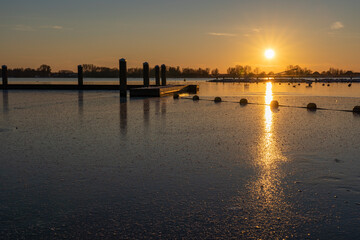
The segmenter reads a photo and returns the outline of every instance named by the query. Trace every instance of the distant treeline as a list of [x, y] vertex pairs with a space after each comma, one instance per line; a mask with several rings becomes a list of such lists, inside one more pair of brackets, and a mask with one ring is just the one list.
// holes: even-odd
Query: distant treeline
[[[181, 69], [180, 67], [167, 67], [167, 77], [171, 77], [175, 78], [179, 77], [190, 78], [194, 77], [195, 78], [206, 78], [211, 77], [209, 68], [204, 69], [200, 68], [196, 69], [189, 68], [185, 68]], [[84, 77], [108, 77], [110, 78], [119, 76], [118, 68], [98, 67], [92, 64], [83, 64]], [[143, 68], [128, 68], [127, 73], [127, 77], [140, 78], [143, 76]], [[155, 77], [155, 69], [150, 67], [150, 77]]]
[[285, 71], [278, 73], [261, 71], [258, 67], [254, 69], [250, 66], [246, 66], [236, 65], [235, 67], [231, 67], [227, 69], [226, 77], [239, 78], [265, 77], [281, 76], [302, 77], [351, 77], [360, 76], [360, 73], [355, 73], [353, 72], [335, 68], [331, 68], [327, 71], [317, 72], [319, 71], [313, 71], [307, 68], [303, 68], [298, 65], [288, 65]]
[[[319, 72], [315, 71], [295, 65], [289, 65], [286, 70], [280, 73], [268, 72], [262, 71], [258, 68], [253, 68], [250, 66], [245, 66], [237, 65], [234, 67], [229, 67], [226, 74], [220, 74], [218, 69], [200, 68], [196, 69], [193, 68], [167, 67], [167, 77], [174, 78], [223, 78], [227, 77], [234, 78], [250, 78], [259, 77], [282, 76], [307, 77], [359, 77], [360, 73], [356, 73], [335, 68], [331, 68], [327, 71]], [[44, 77], [73, 78], [77, 76], [77, 73], [70, 70], [61, 70], [57, 72], [52, 72], [50, 66], [43, 64], [38, 69], [24, 68], [20, 68], [8, 69], [8, 76], [16, 78], [25, 78]], [[92, 64], [83, 64], [84, 77], [93, 78], [116, 78], [119, 76], [119, 72], [118, 68], [99, 67]], [[143, 75], [143, 68], [128, 68], [127, 76], [131, 78], [141, 78]], [[154, 68], [150, 68], [150, 77], [154, 77], [155, 73]]]

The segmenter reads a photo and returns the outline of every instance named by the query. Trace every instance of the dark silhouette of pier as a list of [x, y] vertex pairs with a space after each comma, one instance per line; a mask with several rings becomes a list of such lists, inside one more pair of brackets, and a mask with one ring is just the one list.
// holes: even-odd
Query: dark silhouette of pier
[[37, 82], [29, 83], [8, 83], [8, 73], [6, 64], [2, 66], [2, 84], [0, 85], [0, 89], [7, 90], [11, 90], [15, 89], [20, 90], [120, 90], [120, 97], [127, 97], [127, 92], [129, 91], [131, 97], [160, 97], [179, 92], [185, 92], [196, 93], [198, 89], [198, 85], [167, 85], [166, 76], [167, 71], [165, 65], [155, 66], [155, 81], [152, 86], [150, 82], [150, 73], [149, 75], [150, 67], [146, 61], [143, 65], [143, 85], [131, 85], [127, 84], [127, 61], [124, 59], [119, 59], [119, 84], [84, 84], [83, 66], [78, 64], [78, 81], [70, 83], [35, 83]]

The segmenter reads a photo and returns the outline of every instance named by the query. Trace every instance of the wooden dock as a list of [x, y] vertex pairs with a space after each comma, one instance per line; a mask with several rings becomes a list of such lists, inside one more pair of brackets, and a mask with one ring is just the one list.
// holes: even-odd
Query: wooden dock
[[[120, 86], [117, 84], [88, 84], [80, 85], [73, 83], [10, 83], [12, 84], [7, 84], [6, 87], [0, 84], [0, 89], [15, 90], [120, 90]], [[139, 88], [143, 86], [144, 85], [127, 85], [127, 90], [129, 90], [133, 88]]]
[[[0, 89], [13, 90], [115, 90], [120, 91], [120, 85], [116, 84], [88, 84], [80, 85], [73, 83], [12, 83], [5, 86], [0, 83]], [[154, 86], [144, 87], [144, 85], [127, 85], [125, 89], [130, 91], [130, 97], [160, 97], [168, 95], [175, 93], [184, 92], [195, 93], [199, 90], [197, 85], [176, 85], [158, 86], [152, 85]]]
[[168, 85], [166, 86], [152, 86], [146, 87], [134, 88], [130, 89], [130, 97], [159, 97], [166, 96], [171, 94], [184, 92], [195, 93], [199, 90], [197, 85]]

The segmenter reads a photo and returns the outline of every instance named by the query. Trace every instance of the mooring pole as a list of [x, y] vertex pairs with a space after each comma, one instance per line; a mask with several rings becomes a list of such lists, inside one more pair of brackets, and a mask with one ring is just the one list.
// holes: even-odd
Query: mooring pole
[[161, 64], [161, 78], [162, 86], [166, 86], [166, 67], [164, 63], [162, 66]]
[[122, 59], [119, 60], [119, 75], [120, 93], [120, 97], [126, 97], [127, 95], [127, 64], [126, 60], [122, 58]]
[[8, 82], [8, 76], [7, 67], [8, 66], [4, 65], [2, 67], [2, 84], [4, 89], [7, 88]]
[[78, 65], [78, 86], [81, 87], [83, 86], [83, 67], [82, 65]]
[[160, 68], [157, 64], [155, 67], [155, 78], [156, 86], [160, 86]]
[[143, 77], [144, 87], [149, 87], [149, 64], [146, 62], [144, 62], [143, 65]]

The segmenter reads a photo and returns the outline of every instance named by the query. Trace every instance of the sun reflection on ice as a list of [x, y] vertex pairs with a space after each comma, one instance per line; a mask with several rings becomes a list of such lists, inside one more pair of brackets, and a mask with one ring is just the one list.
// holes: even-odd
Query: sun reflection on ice
[[[285, 174], [280, 166], [288, 160], [283, 154], [278, 144], [279, 139], [277, 139], [276, 133], [274, 130], [274, 113], [269, 105], [266, 105], [265, 108], [263, 126], [263, 132], [258, 145], [254, 153], [255, 157], [254, 161], [254, 165], [256, 176], [250, 181], [248, 186], [250, 195], [248, 212], [251, 213], [252, 218], [249, 224], [258, 227], [261, 231], [258, 230], [251, 233], [260, 238], [276, 232], [278, 235], [279, 233], [286, 234], [289, 230], [287, 224], [291, 221], [294, 216], [293, 212], [291, 209], [291, 204], [287, 202], [283, 187], [284, 185], [283, 181]], [[265, 104], [269, 104], [273, 100], [272, 83], [268, 82], [266, 85]]]
[[[265, 109], [265, 130], [267, 133], [271, 133], [272, 123], [272, 112], [270, 106], [266, 106]], [[269, 105], [273, 99], [272, 88], [272, 82], [268, 82], [266, 83], [266, 87], [265, 104]]]
[[[281, 174], [279, 170], [279, 164], [287, 160], [282, 154], [280, 150], [277, 145], [277, 140], [274, 135], [273, 126], [273, 114], [270, 105], [265, 106], [264, 123], [264, 134], [262, 137], [261, 143], [259, 146], [259, 156], [258, 160], [256, 164], [259, 168], [260, 176], [258, 180], [258, 185], [257, 187], [261, 194], [269, 200], [276, 198], [281, 191], [279, 187], [280, 179]], [[266, 87], [265, 103], [270, 104], [273, 99], [272, 84], [271, 82], [267, 82]]]

